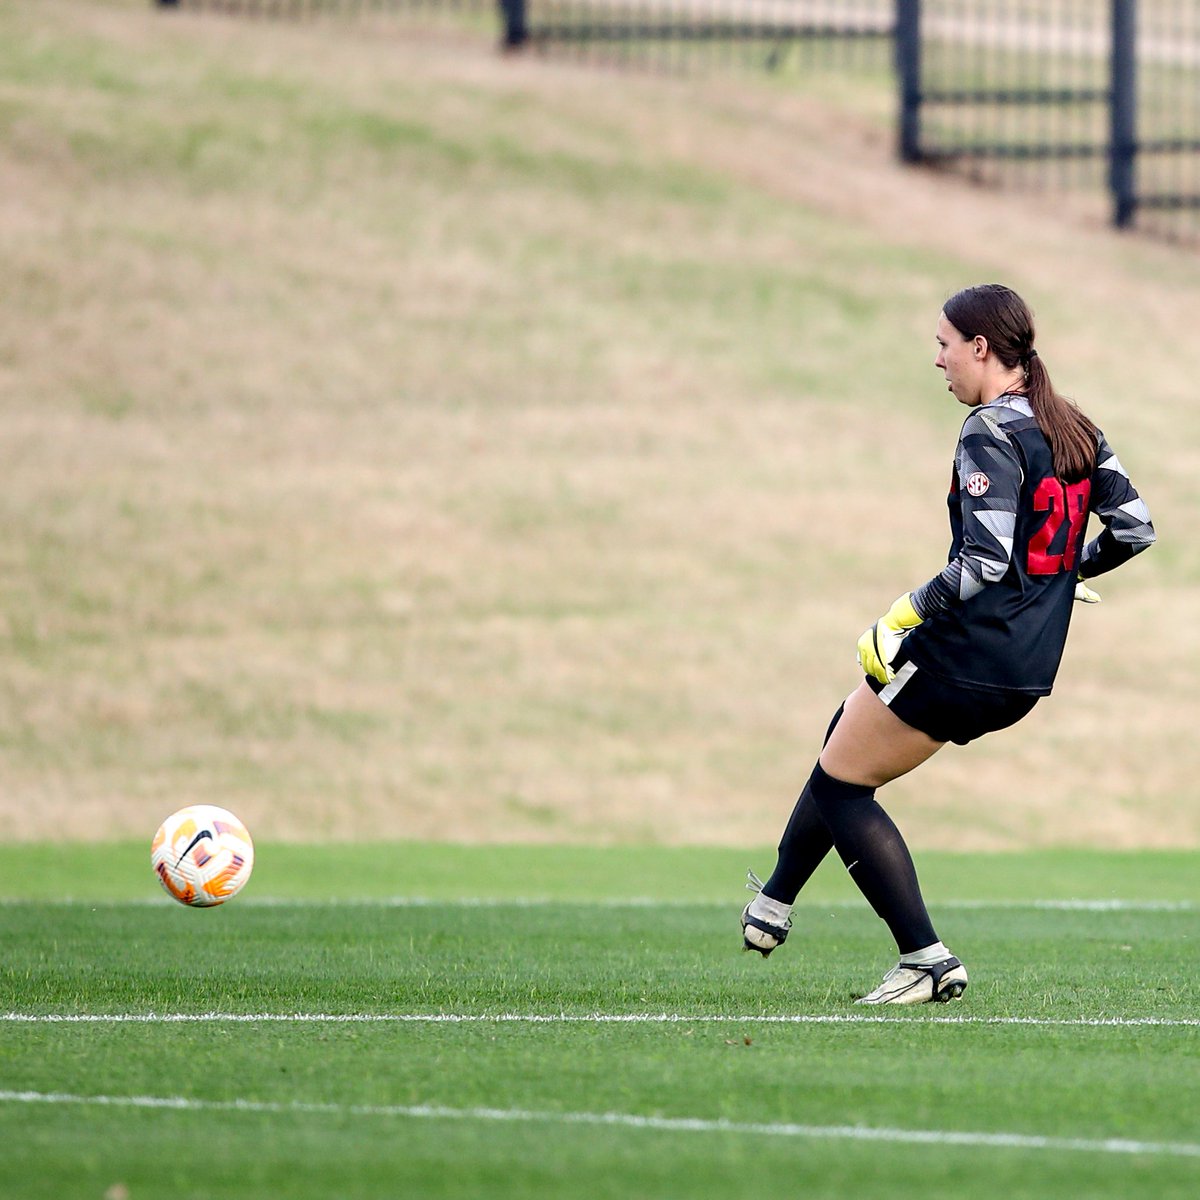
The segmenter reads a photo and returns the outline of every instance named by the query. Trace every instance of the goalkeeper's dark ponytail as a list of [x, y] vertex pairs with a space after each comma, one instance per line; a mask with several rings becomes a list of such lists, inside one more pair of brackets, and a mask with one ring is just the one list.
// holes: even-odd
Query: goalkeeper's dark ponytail
[[1056, 475], [1068, 484], [1089, 477], [1095, 468], [1097, 445], [1097, 429], [1072, 401], [1055, 391], [1046, 368], [1033, 345], [1035, 335], [1032, 314], [1020, 296], [1001, 284], [986, 284], [962, 290], [945, 303], [945, 316], [967, 341], [981, 335], [1002, 364], [1009, 369], [1022, 368], [1025, 375], [1025, 393], [1028, 397], [1035, 417], [1050, 446]]

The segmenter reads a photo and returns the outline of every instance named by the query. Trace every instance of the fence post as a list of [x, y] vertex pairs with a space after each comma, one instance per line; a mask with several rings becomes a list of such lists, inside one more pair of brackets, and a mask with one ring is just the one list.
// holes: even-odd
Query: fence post
[[513, 50], [524, 46], [528, 39], [528, 31], [526, 17], [526, 0], [499, 0], [504, 23], [502, 46], [505, 50]]
[[1119, 229], [1132, 225], [1137, 205], [1136, 178], [1137, 134], [1137, 65], [1136, 46], [1137, 12], [1136, 0], [1112, 0], [1112, 32], [1110, 126], [1110, 183], [1114, 204], [1114, 223]]
[[896, 0], [895, 17], [895, 59], [900, 91], [899, 150], [901, 161], [911, 163], [921, 162], [922, 157], [920, 138], [921, 72], [920, 0]]

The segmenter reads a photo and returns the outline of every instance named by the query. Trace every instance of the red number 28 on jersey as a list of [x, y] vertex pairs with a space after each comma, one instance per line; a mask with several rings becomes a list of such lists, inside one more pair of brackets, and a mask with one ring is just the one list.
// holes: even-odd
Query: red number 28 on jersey
[[[1087, 479], [1067, 485], [1055, 477], [1046, 477], [1038, 485], [1033, 496], [1034, 511], [1048, 512], [1047, 519], [1029, 541], [1027, 569], [1031, 575], [1054, 574], [1075, 569], [1078, 546], [1088, 517], [1091, 481]], [[1064, 553], [1050, 553], [1049, 548], [1065, 521], [1070, 524]]]

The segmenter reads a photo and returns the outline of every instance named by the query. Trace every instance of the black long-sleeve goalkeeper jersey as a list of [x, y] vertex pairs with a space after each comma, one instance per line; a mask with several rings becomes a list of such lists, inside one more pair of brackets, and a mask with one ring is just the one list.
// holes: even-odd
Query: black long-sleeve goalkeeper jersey
[[[911, 597], [922, 622], [905, 639], [902, 655], [934, 676], [975, 687], [1044, 695], [1050, 692], [1062, 656], [1078, 577], [1091, 578], [1114, 568], [1153, 543], [1155, 536], [1148, 511], [1103, 435], [1098, 433], [1097, 466], [1089, 479], [1066, 485], [1055, 476], [1050, 448], [1024, 395], [1005, 395], [972, 411], [961, 430], [948, 502], [952, 539], [948, 565]], [[1099, 536], [1085, 545], [1087, 523], [1091, 512], [1105, 525]]]

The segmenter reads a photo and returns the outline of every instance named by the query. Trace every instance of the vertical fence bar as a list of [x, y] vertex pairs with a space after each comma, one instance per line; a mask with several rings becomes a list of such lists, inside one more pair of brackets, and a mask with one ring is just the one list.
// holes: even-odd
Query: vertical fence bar
[[896, 0], [895, 21], [895, 54], [900, 96], [899, 151], [901, 160], [908, 163], [919, 163], [922, 158], [920, 139], [921, 65], [920, 0]]
[[505, 50], [514, 50], [524, 46], [528, 39], [528, 29], [526, 11], [526, 0], [499, 0], [504, 23], [504, 32], [501, 44]]
[[1132, 225], [1137, 206], [1136, 179], [1137, 131], [1137, 67], [1136, 44], [1137, 14], [1136, 0], [1112, 0], [1111, 108], [1109, 181], [1114, 203], [1114, 223], [1119, 229]]

